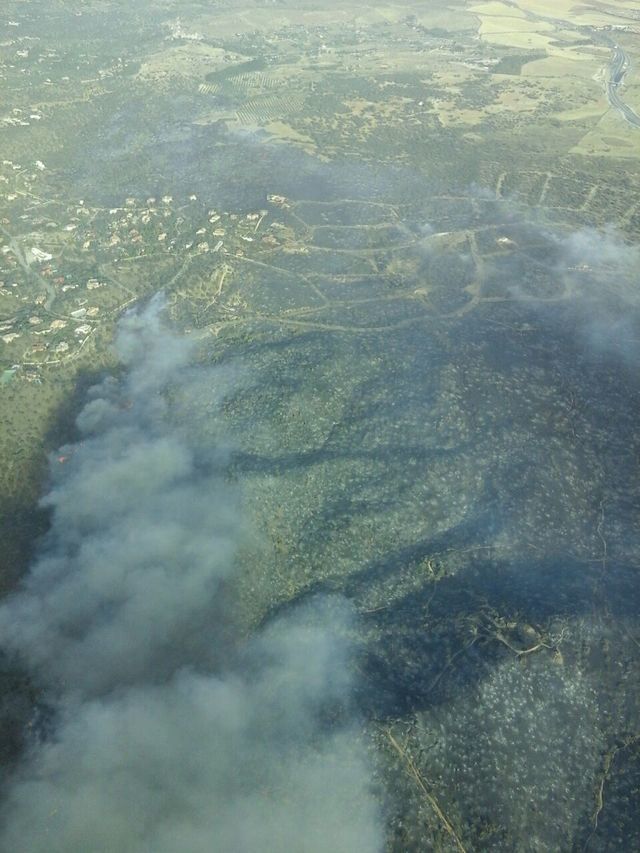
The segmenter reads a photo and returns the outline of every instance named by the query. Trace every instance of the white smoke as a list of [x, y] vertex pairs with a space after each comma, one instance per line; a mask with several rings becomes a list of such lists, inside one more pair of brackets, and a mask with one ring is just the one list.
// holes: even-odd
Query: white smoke
[[[381, 833], [364, 750], [359, 743], [350, 710], [353, 686], [346, 632], [351, 616], [343, 601], [324, 601], [296, 612], [265, 629], [243, 649], [233, 649], [233, 665], [220, 666], [227, 650], [221, 638], [223, 584], [234, 571], [238, 547], [246, 533], [238, 492], [225, 480], [226, 454], [200, 446], [178, 427], [167, 402], [167, 388], [183, 379], [192, 354], [190, 345], [162, 327], [160, 302], [123, 319], [115, 346], [127, 370], [123, 379], [109, 379], [93, 390], [77, 422], [80, 438], [53, 460], [53, 484], [42, 504], [51, 509], [51, 529], [23, 585], [0, 607], [0, 643], [30, 670], [54, 710], [53, 734], [32, 744], [10, 782], [2, 814], [1, 848], [36, 853], [103, 851], [142, 853], [273, 851], [374, 851], [381, 848]], [[189, 372], [189, 382], [208, 387], [217, 377], [203, 367]]]

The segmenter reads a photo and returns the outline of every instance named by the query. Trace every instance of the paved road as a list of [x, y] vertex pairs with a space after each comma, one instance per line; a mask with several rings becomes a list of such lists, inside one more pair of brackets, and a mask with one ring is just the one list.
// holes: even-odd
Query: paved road
[[606, 89], [607, 97], [610, 105], [619, 111], [628, 123], [635, 127], [640, 128], [640, 116], [626, 104], [622, 101], [619, 95], [619, 86], [622, 84], [624, 77], [630, 66], [630, 61], [628, 55], [617, 45], [613, 45], [613, 52], [607, 72]]
[[[596, 43], [605, 44], [611, 48], [613, 52], [607, 71], [605, 88], [609, 104], [620, 112], [627, 122], [634, 127], [640, 128], [640, 116], [619, 97], [619, 88], [631, 64], [629, 57], [619, 45], [615, 43], [607, 33], [593, 30], [587, 27], [578, 27], [593, 38]], [[540, 15], [523, 8], [521, 3], [511, 0], [505, 0], [506, 4], [523, 13], [527, 20], [549, 23], [556, 27], [561, 26], [569, 30], [575, 29], [575, 22], [566, 21], [562, 19]]]

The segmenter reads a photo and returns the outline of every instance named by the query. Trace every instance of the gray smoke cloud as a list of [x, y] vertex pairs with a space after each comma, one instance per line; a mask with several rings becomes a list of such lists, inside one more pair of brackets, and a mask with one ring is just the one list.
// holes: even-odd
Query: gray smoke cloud
[[640, 247], [623, 242], [621, 235], [612, 228], [601, 231], [584, 227], [557, 241], [562, 251], [565, 285], [576, 301], [576, 317], [585, 347], [618, 356], [634, 366], [640, 355], [640, 329], [637, 322], [640, 294], [637, 289], [640, 272]]
[[[213, 851], [374, 851], [380, 849], [382, 835], [366, 757], [350, 711], [353, 687], [347, 634], [352, 615], [343, 600], [318, 601], [272, 624], [233, 654], [224, 633], [224, 589], [247, 531], [238, 491], [225, 480], [226, 452], [205, 446], [176, 421], [167, 402], [172, 384], [188, 383], [190, 401], [217, 381], [215, 371], [190, 366], [192, 345], [162, 327], [162, 304], [156, 300], [142, 312], [129, 314], [121, 323], [115, 345], [126, 372], [95, 387], [77, 421], [80, 440], [61, 450], [53, 462], [53, 485], [42, 503], [52, 511], [51, 529], [22, 587], [0, 606], [0, 644], [32, 671], [54, 710], [54, 732], [31, 745], [10, 783], [1, 814], [0, 844], [7, 851], [162, 853]], [[225, 655], [235, 662], [222, 668]]]
[[[640, 305], [640, 246], [632, 243], [614, 225], [602, 228], [584, 227], [570, 229], [548, 221], [540, 214], [507, 199], [495, 207], [501, 221], [478, 230], [475, 235], [482, 262], [477, 269], [482, 297], [496, 302], [511, 301], [544, 319], [546, 328], [554, 329], [586, 355], [622, 361], [627, 367], [635, 367], [640, 357], [640, 325], [638, 321]], [[425, 241], [426, 252], [434, 255], [436, 262], [442, 264], [443, 256], [436, 242]], [[464, 255], [460, 251], [450, 262], [451, 267], [465, 260]]]
[[513, 220], [506, 232], [515, 238], [517, 248], [510, 256], [499, 258], [499, 269], [491, 261], [486, 264], [485, 276], [490, 287], [502, 277], [509, 280], [508, 293], [511, 298], [539, 311], [562, 329], [565, 337], [572, 338], [585, 353], [613, 357], [635, 367], [640, 356], [640, 327], [638, 323], [640, 296], [638, 285], [640, 270], [640, 247], [626, 242], [621, 233], [612, 227], [600, 230], [584, 227], [567, 233], [527, 219], [518, 209], [506, 208]]
[[160, 304], [155, 302], [145, 314], [128, 316], [117, 335], [116, 348], [129, 372], [124, 381], [107, 380], [93, 391], [77, 422], [81, 437], [75, 446], [62, 449], [53, 463], [55, 483], [41, 503], [53, 512], [53, 525], [40, 560], [35, 563], [20, 592], [0, 611], [0, 638], [7, 649], [17, 651], [50, 687], [93, 695], [154, 675], [162, 675], [193, 658], [193, 643], [209, 642], [206, 626], [219, 584], [231, 573], [236, 546], [242, 535], [237, 496], [224, 482], [224, 456], [190, 445], [185, 434], [171, 425], [163, 388], [180, 376], [190, 356], [190, 345], [161, 329]]

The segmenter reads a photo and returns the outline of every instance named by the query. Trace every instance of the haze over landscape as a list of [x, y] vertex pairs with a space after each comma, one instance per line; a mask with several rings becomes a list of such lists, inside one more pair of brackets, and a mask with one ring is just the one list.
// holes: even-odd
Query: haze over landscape
[[0, 358], [2, 552], [0, 556], [0, 850], [174, 853], [634, 850], [640, 848], [640, 515], [638, 406], [640, 402], [640, 15], [631, 0], [334, 4], [287, 0], [7, 1], [0, 16]]

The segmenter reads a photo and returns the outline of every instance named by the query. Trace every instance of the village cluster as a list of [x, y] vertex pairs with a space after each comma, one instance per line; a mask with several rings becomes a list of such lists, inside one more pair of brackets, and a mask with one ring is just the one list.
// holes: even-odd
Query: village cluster
[[124, 285], [119, 274], [134, 262], [139, 269], [146, 259], [157, 260], [159, 256], [173, 257], [186, 264], [195, 256], [211, 255], [212, 269], [220, 265], [222, 256], [243, 257], [248, 250], [271, 250], [281, 245], [283, 228], [270, 214], [270, 210], [287, 208], [287, 200], [277, 195], [267, 197], [268, 207], [241, 213], [206, 208], [194, 192], [179, 200], [168, 194], [140, 199], [130, 196], [112, 208], [91, 206], [82, 199], [67, 208], [46, 196], [46, 186], [36, 185], [39, 177], [45, 182], [49, 169], [40, 159], [27, 166], [4, 159], [0, 173], [0, 335], [3, 380], [40, 381], [40, 368], [63, 364], [76, 357], [102, 323], [114, 320], [128, 304], [139, 297], [128, 276]]

